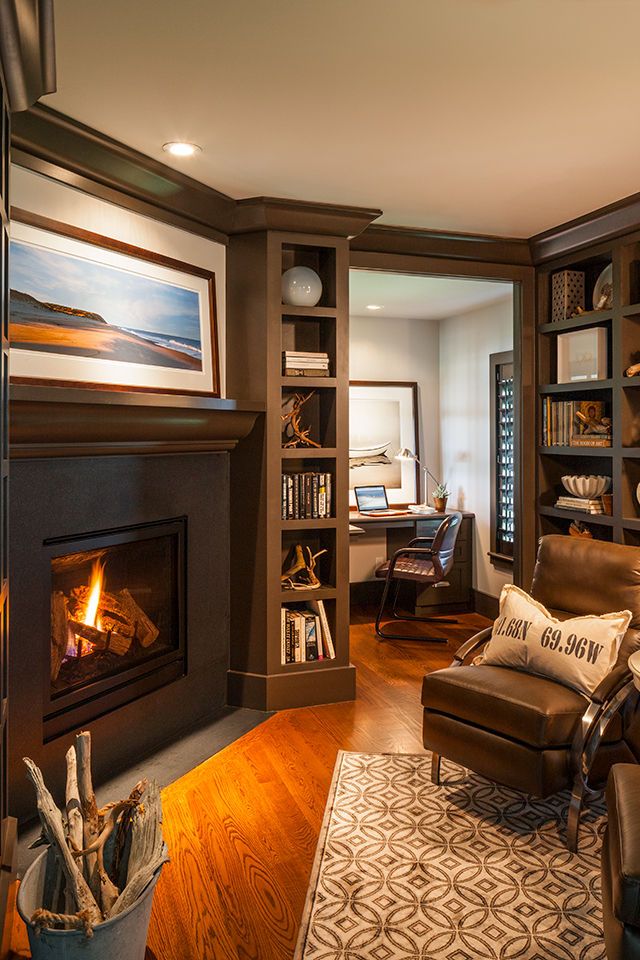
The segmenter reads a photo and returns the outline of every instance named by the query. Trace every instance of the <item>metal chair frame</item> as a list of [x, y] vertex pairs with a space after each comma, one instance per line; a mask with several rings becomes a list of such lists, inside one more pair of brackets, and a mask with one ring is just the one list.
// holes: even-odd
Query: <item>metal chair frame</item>
[[[439, 550], [450, 526], [455, 518], [455, 514], [445, 518], [433, 537], [420, 537], [412, 539], [408, 546], [398, 549], [390, 560], [382, 595], [375, 622], [375, 631], [378, 638], [386, 640], [407, 640], [424, 642], [447, 643], [447, 637], [431, 637], [392, 633], [383, 629], [381, 624], [383, 619], [389, 619], [383, 615], [388, 597], [391, 583], [395, 578], [395, 585], [391, 616], [395, 621], [416, 622], [437, 622], [445, 624], [454, 624], [458, 622], [455, 618], [439, 617], [422, 617], [405, 613], [398, 615], [397, 608], [400, 587], [402, 580], [393, 576], [398, 561], [404, 557], [425, 558], [432, 562], [436, 576], [440, 579], [432, 584], [434, 588], [441, 585], [446, 586], [445, 574], [439, 554]], [[423, 543], [431, 545], [427, 547], [415, 545]]]

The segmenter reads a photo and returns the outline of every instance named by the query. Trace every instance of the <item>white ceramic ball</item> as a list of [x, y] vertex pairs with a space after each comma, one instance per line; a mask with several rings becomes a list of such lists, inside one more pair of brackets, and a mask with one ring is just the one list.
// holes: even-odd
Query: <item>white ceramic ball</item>
[[314, 306], [318, 304], [322, 293], [322, 282], [319, 276], [313, 269], [303, 266], [298, 266], [288, 269], [282, 276], [282, 299], [284, 304], [300, 306]]

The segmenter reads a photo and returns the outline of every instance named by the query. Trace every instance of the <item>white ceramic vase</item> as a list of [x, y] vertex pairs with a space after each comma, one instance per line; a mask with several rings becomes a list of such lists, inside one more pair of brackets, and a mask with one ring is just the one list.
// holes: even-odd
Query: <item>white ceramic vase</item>
[[282, 276], [282, 300], [284, 304], [299, 306], [313, 306], [317, 305], [322, 294], [322, 282], [319, 276], [313, 269], [303, 266], [298, 266], [288, 269]]

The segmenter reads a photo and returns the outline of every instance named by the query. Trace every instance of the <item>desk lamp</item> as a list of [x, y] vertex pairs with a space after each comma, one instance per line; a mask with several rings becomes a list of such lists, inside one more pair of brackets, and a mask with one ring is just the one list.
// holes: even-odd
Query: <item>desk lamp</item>
[[439, 482], [429, 470], [427, 466], [422, 464], [417, 455], [408, 448], [403, 448], [399, 450], [394, 459], [401, 461], [412, 461], [418, 464], [424, 472], [424, 498], [422, 506], [428, 507], [428, 476], [432, 479], [437, 486], [440, 486]]

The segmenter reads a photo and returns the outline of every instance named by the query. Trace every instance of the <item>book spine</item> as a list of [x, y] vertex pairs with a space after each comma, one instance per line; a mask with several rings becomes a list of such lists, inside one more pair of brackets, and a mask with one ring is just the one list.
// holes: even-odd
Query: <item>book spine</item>
[[329, 372], [328, 368], [301, 368], [285, 367], [282, 372], [285, 376], [302, 377], [329, 377]]
[[324, 604], [323, 600], [318, 600], [317, 603], [323, 634], [323, 643], [326, 649], [328, 658], [331, 659], [335, 659], [335, 651]]
[[287, 519], [293, 519], [294, 515], [293, 508], [293, 476], [288, 474], [287, 481]]
[[312, 496], [312, 474], [308, 473], [304, 477], [305, 497], [305, 519], [313, 519]]
[[325, 517], [332, 517], [332, 475], [329, 473], [327, 473], [325, 478], [326, 498]]
[[317, 644], [318, 660], [324, 660], [324, 651], [322, 639], [322, 631], [321, 626], [320, 619], [319, 615], [314, 615], [315, 627]]
[[323, 473], [318, 475], [318, 516], [321, 518], [327, 518], [326, 505], [326, 474]]
[[281, 663], [286, 664], [286, 620], [287, 610], [283, 605], [281, 608]]
[[320, 475], [315, 472], [312, 476], [312, 516], [314, 520], [322, 516], [319, 509], [319, 483]]
[[315, 616], [306, 613], [304, 616], [305, 640], [305, 660], [310, 662], [318, 659], [318, 650], [315, 629]]

